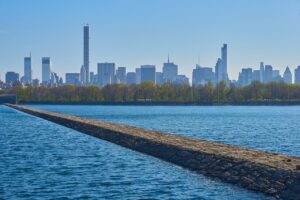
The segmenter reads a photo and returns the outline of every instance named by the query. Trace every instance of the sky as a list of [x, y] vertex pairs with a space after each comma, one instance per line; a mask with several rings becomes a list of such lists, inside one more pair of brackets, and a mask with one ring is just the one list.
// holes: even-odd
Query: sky
[[90, 70], [96, 72], [98, 62], [115, 62], [117, 66], [126, 66], [128, 71], [134, 71], [135, 68], [145, 64], [156, 64], [157, 71], [161, 71], [163, 63], [167, 61], [168, 53], [171, 61], [179, 65], [179, 73], [184, 74], [191, 78], [192, 70], [197, 63], [206, 67], [214, 67], [221, 52], [222, 43], [228, 43], [228, 74], [231, 79], [237, 79], [240, 70], [247, 67], [258, 68], [261, 61], [271, 65], [282, 73], [286, 66], [290, 66], [293, 74], [295, 67], [300, 65], [300, 0], [142, 0], [0, 0], [0, 79], [4, 80], [6, 71], [15, 71], [23, 75], [23, 58], [31, 53], [32, 61], [33, 77], [41, 79], [41, 57], [51, 57], [53, 71], [64, 78], [66, 72], [79, 72], [83, 61], [83, 24], [88, 23], [90, 27]]

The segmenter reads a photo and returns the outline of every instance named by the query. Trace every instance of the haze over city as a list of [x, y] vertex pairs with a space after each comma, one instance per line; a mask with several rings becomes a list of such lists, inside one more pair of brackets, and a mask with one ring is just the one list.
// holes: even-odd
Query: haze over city
[[251, 67], [258, 70], [260, 61], [271, 65], [283, 74], [285, 67], [289, 66], [292, 72], [300, 63], [299, 57], [300, 29], [299, 23], [300, 2], [296, 0], [284, 1], [274, 0], [256, 1], [167, 1], [88, 1], [84, 4], [80, 1], [48, 1], [44, 2], [31, 0], [27, 1], [12, 1], [0, 0], [0, 59], [0, 72], [2, 81], [6, 71], [15, 71], [23, 75], [23, 58], [32, 52], [32, 62], [33, 78], [41, 78], [41, 57], [51, 57], [53, 70], [63, 77], [66, 72], [79, 72], [83, 61], [82, 51], [83, 47], [82, 36], [82, 28], [85, 22], [90, 25], [90, 70], [96, 72], [98, 62], [115, 62], [117, 66], [126, 66], [129, 72], [140, 66], [146, 64], [156, 65], [157, 71], [161, 71], [163, 63], [167, 61], [168, 53], [170, 56], [170, 60], [178, 65], [179, 74], [185, 74], [191, 79], [191, 74], [196, 64], [207, 67], [214, 68], [218, 57], [220, 57], [220, 48], [223, 43], [228, 43], [228, 74], [230, 79], [237, 79], [239, 71], [243, 68]]

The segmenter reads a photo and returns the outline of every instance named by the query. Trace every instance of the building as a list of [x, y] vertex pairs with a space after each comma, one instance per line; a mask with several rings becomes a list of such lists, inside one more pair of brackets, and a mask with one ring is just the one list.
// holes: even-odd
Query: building
[[273, 81], [273, 74], [274, 76], [273, 71], [273, 67], [270, 65], [265, 65], [264, 76], [264, 83], [268, 83]]
[[264, 72], [265, 74], [264, 70], [265, 72], [265, 67], [263, 62], [261, 62], [260, 65], [260, 77], [259, 81], [262, 83], [264, 83]]
[[215, 66], [215, 84], [219, 84], [218, 83], [223, 80], [223, 76], [222, 72], [223, 74], [222, 65], [222, 61], [219, 57]]
[[222, 69], [222, 80], [226, 82], [228, 82], [227, 64], [227, 44], [223, 44], [223, 48], [222, 46], [221, 51]]
[[98, 81], [101, 86], [104, 86], [115, 83], [115, 63], [98, 63], [97, 67], [98, 69]]
[[89, 83], [90, 79], [89, 74], [90, 76], [89, 61], [89, 25], [87, 25], [89, 24], [85, 25], [83, 29], [84, 33], [83, 44], [83, 66], [85, 73], [84, 83], [86, 84]]
[[84, 65], [82, 65], [80, 71], [80, 81], [82, 84], [86, 84], [86, 67], [85, 69]]
[[25, 57], [24, 60], [24, 79], [23, 77], [24, 81], [23, 80], [24, 84], [31, 84], [32, 82], [32, 76], [31, 61], [31, 54], [30, 57]]
[[126, 78], [126, 82], [128, 85], [135, 84], [136, 84], [136, 73], [134, 72], [128, 72]]
[[126, 67], [118, 67], [116, 71], [116, 83], [126, 84]]
[[68, 85], [80, 85], [80, 74], [78, 73], [66, 73], [65, 76], [65, 83]]
[[141, 68], [141, 83], [149, 81], [151, 81], [155, 83], [156, 83], [155, 78], [156, 74], [156, 70], [155, 65], [142, 65]]
[[50, 57], [43, 57], [42, 60], [42, 84], [46, 85], [50, 83], [51, 77], [51, 62]]
[[58, 75], [54, 72], [51, 72], [50, 85], [53, 86], [58, 86], [59, 84], [59, 79]]
[[18, 81], [19, 83], [19, 74], [14, 72], [7, 72], [5, 76], [5, 83], [8, 85], [12, 85], [17, 83]]
[[157, 85], [162, 85], [164, 83], [163, 74], [162, 72], [156, 72], [156, 78], [155, 76], [156, 82]]
[[298, 66], [295, 70], [295, 84], [300, 84], [300, 66]]
[[283, 75], [283, 81], [288, 84], [292, 84], [292, 74], [288, 66], [287, 66]]
[[136, 84], [140, 84], [141, 82], [141, 69], [140, 68], [136, 68], [135, 72], [136, 80]]
[[244, 68], [243, 67], [242, 72], [239, 73], [238, 85], [241, 87], [243, 87], [251, 84], [252, 80], [252, 68]]
[[227, 70], [227, 44], [223, 44], [222, 48], [221, 49], [221, 58], [218, 59], [215, 68], [215, 82], [216, 84], [222, 81], [225, 81], [227, 84], [229, 81]]
[[201, 67], [200, 65], [196, 65], [196, 67], [197, 68], [193, 69], [192, 78], [192, 84], [193, 86], [204, 85], [210, 82], [213, 83], [214, 83], [214, 80], [215, 76], [212, 68], [206, 67]]
[[279, 82], [283, 81], [283, 79], [280, 74], [280, 71], [278, 70], [273, 70], [272, 73], [272, 81]]
[[177, 75], [175, 78], [173, 83], [176, 84], [181, 85], [186, 84], [184, 85], [189, 85], [189, 79], [184, 75]]
[[252, 77], [252, 81], [257, 81], [261, 82], [261, 70], [253, 70]]
[[163, 66], [162, 70], [163, 78], [164, 82], [173, 82], [175, 78], [178, 74], [178, 66], [173, 63], [170, 62], [168, 57], [168, 59], [167, 63], [164, 63]]
[[41, 85], [40, 84], [40, 83], [39, 79], [33, 79], [32, 81], [32, 85], [37, 86]]
[[96, 74], [93, 73], [95, 72], [90, 72], [90, 84], [95, 85], [99, 84], [98, 83], [98, 75]]

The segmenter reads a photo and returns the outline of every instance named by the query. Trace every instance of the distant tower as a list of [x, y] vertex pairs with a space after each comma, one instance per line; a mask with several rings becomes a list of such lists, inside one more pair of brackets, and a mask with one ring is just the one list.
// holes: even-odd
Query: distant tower
[[90, 76], [89, 63], [89, 26], [87, 23], [84, 27], [84, 44], [83, 51], [84, 49], [83, 55], [84, 53], [83, 58], [83, 66], [85, 70], [84, 69], [85, 73], [85, 82], [86, 84], [89, 83], [90, 79], [89, 74]]
[[141, 83], [149, 81], [153, 81], [151, 82], [156, 83], [156, 69], [155, 65], [142, 65], [140, 69], [141, 71]]
[[221, 51], [222, 69], [222, 77], [221, 79], [226, 82], [228, 81], [227, 65], [227, 44], [223, 44], [223, 48], [222, 46]]
[[86, 82], [86, 68], [83, 66], [85, 65], [83, 65], [80, 70], [80, 80], [82, 84], [85, 84]]
[[260, 77], [259, 81], [262, 83], [264, 83], [264, 70], [265, 72], [264, 62], [260, 62]]
[[168, 56], [167, 63], [163, 63], [162, 74], [163, 82], [164, 82], [168, 83], [167, 82], [171, 83], [175, 81], [176, 76], [178, 75], [178, 65], [177, 65], [172, 62], [170, 62], [169, 55]]
[[215, 83], [218, 84], [221, 80], [222, 82], [222, 75], [223, 69], [222, 71], [223, 64], [222, 66], [222, 61], [219, 57], [215, 66]]
[[27, 84], [31, 84], [32, 80], [32, 76], [31, 61], [31, 52], [29, 57], [25, 57], [24, 60], [24, 83]]
[[295, 84], [300, 84], [300, 66], [298, 66], [295, 70]]
[[42, 82], [45, 86], [46, 85], [50, 83], [51, 75], [51, 62], [50, 57], [43, 57], [42, 60]]
[[285, 71], [283, 75], [283, 79], [285, 83], [290, 84], [292, 84], [292, 74], [288, 66], [287, 66]]
[[216, 84], [222, 81], [225, 81], [227, 84], [229, 80], [227, 70], [227, 44], [223, 44], [222, 48], [221, 49], [221, 58], [219, 58], [216, 64], [215, 69], [215, 82]]

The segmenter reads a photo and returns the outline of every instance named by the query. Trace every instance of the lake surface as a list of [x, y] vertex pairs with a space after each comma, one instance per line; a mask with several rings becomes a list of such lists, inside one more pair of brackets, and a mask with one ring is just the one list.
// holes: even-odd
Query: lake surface
[[93, 119], [126, 124], [152, 130], [156, 130], [168, 133], [181, 135], [240, 146], [277, 153], [285, 154], [300, 157], [300, 106], [77, 106], [37, 105], [31, 107], [55, 112]]
[[[57, 199], [61, 198], [72, 199], [209, 199], [250, 199], [274, 199], [263, 195], [250, 191], [197, 174], [149, 156], [123, 148], [105, 141], [100, 140], [38, 118], [27, 115], [4, 106], [0, 106], [0, 149], [1, 153], [0, 166], [0, 199]], [[89, 118], [132, 125], [139, 127], [192, 137], [221, 142], [295, 156], [300, 156], [300, 106], [290, 106], [251, 107], [243, 106], [213, 106], [209, 107], [201, 106], [83, 106], [31, 105], [31, 107]]]

